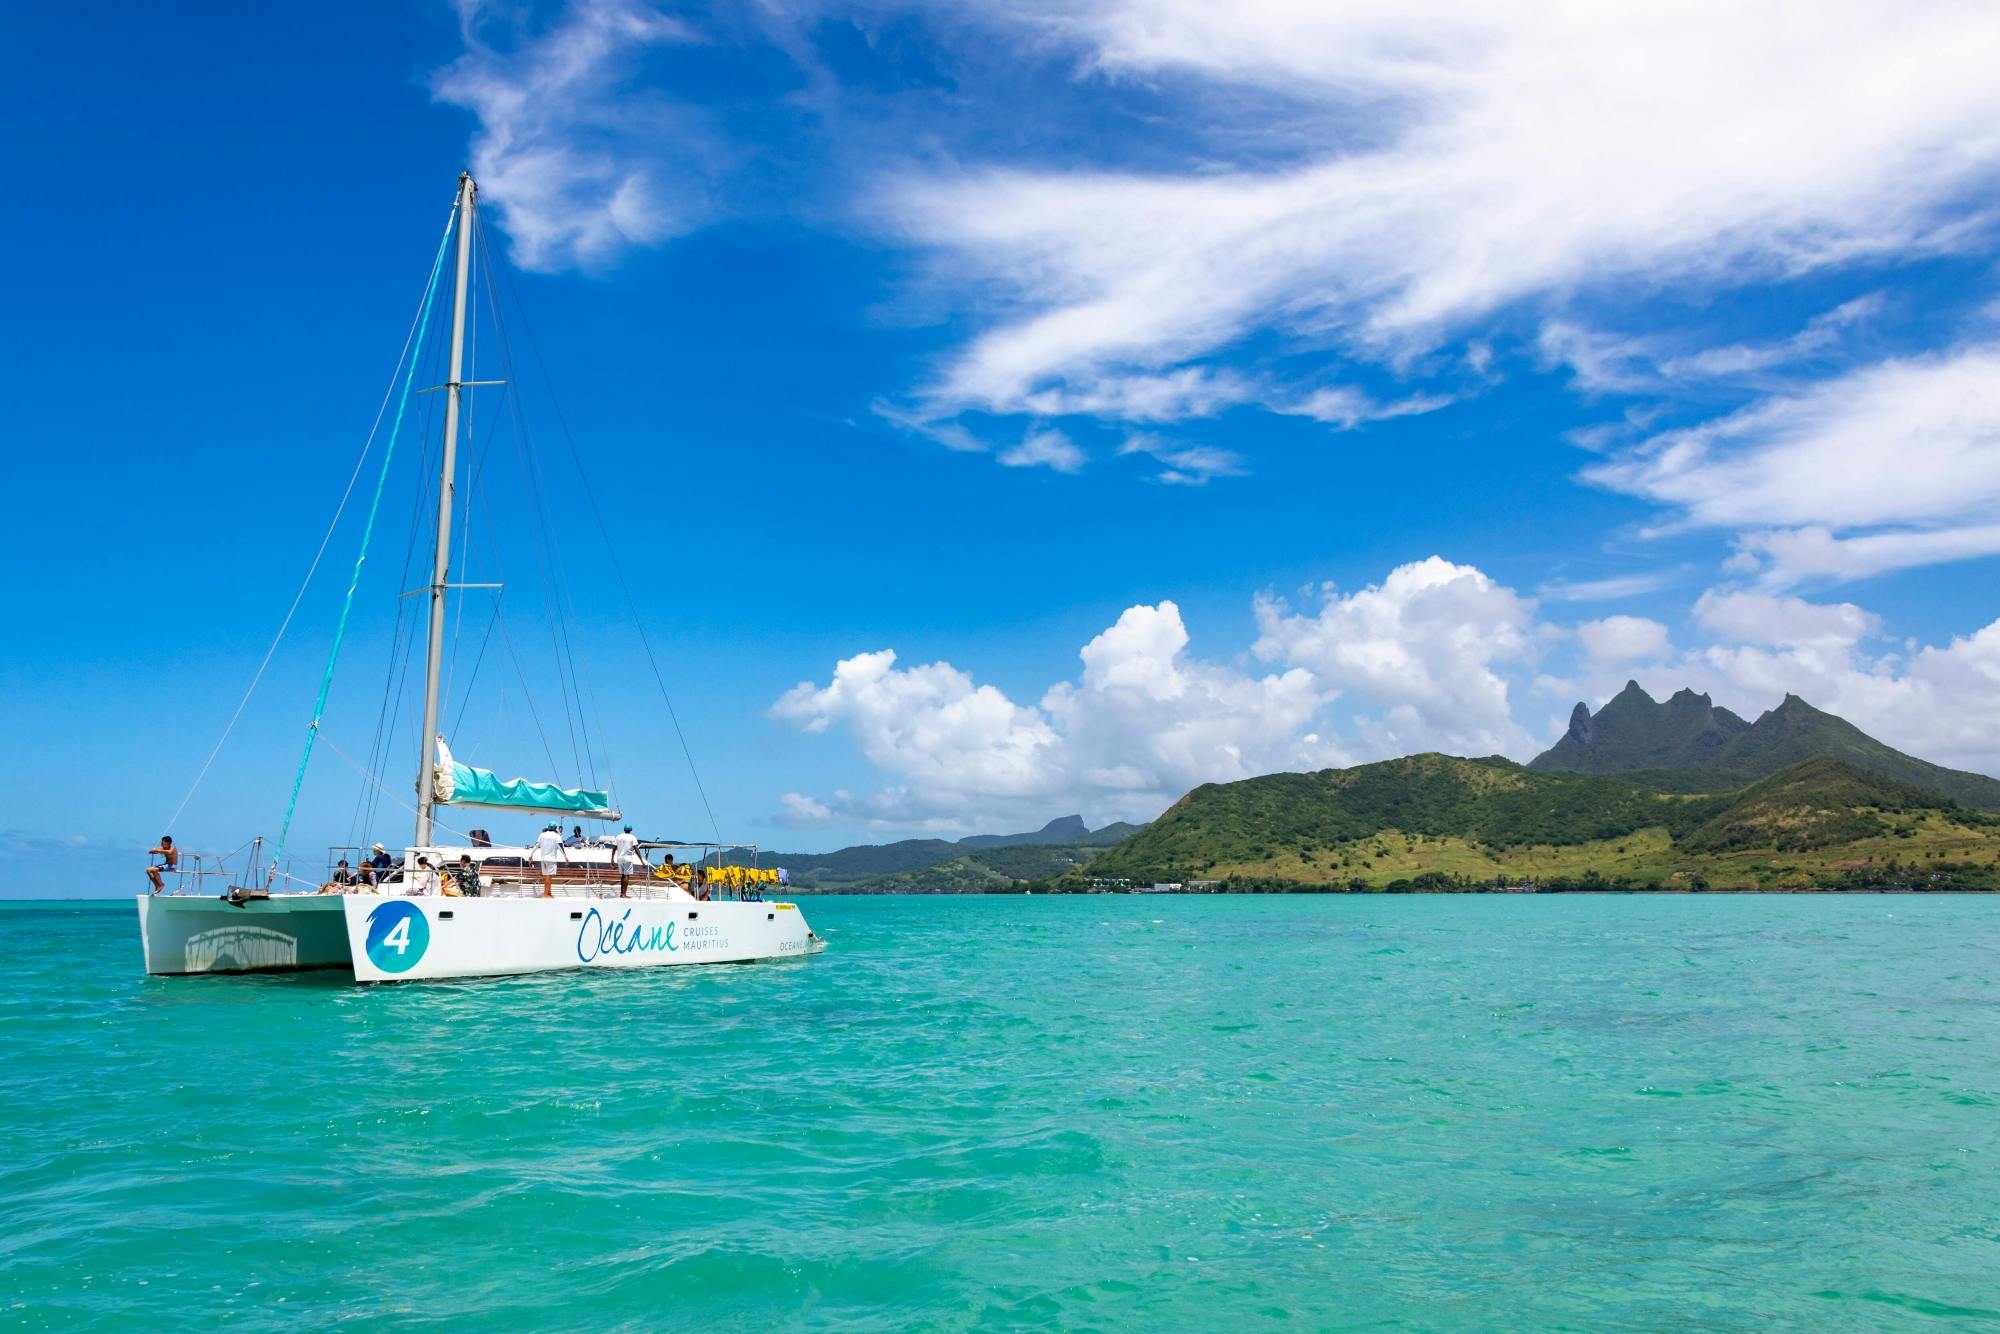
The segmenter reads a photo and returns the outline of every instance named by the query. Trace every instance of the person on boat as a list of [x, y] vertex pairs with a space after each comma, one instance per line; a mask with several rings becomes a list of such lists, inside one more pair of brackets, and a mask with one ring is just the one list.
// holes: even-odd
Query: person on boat
[[440, 892], [440, 881], [437, 873], [432, 867], [427, 856], [418, 856], [416, 863], [416, 869], [404, 891], [407, 896], [437, 896]]
[[567, 860], [567, 854], [558, 824], [552, 823], [546, 827], [537, 838], [533, 851], [540, 868], [543, 889], [542, 898], [553, 898], [553, 884], [559, 862]]
[[350, 891], [357, 883], [357, 876], [350, 868], [347, 859], [340, 858], [328, 881], [318, 890], [318, 894], [340, 894]]
[[160, 860], [146, 869], [154, 894], [162, 893], [164, 886], [164, 873], [177, 869], [179, 855], [170, 835], [163, 834], [155, 847], [149, 849], [149, 856], [157, 856]]
[[[481, 892], [479, 870], [468, 854], [461, 853], [458, 865], [452, 870], [458, 896], [479, 897]], [[452, 889], [448, 888], [446, 893], [453, 893]]]
[[619, 877], [619, 897], [629, 897], [629, 882], [631, 876], [649, 865], [638, 847], [638, 841], [633, 833], [632, 826], [628, 824], [623, 826], [622, 832], [611, 839]]
[[386, 879], [388, 873], [396, 864], [382, 843], [378, 842], [372, 846], [372, 854], [366, 864], [368, 871], [368, 880], [370, 884], [379, 885]]

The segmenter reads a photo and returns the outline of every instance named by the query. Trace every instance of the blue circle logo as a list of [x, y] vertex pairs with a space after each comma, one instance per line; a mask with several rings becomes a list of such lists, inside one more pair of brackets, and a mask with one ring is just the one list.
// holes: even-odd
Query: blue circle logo
[[373, 908], [367, 920], [366, 952], [371, 963], [385, 973], [402, 973], [412, 968], [421, 960], [428, 946], [430, 934], [428, 919], [418, 905], [407, 901], [392, 900]]

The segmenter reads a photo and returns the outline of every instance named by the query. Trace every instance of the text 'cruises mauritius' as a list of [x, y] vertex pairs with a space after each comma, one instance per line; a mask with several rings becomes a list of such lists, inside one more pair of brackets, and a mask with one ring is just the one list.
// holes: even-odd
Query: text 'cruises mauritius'
[[[767, 897], [786, 877], [759, 863], [755, 845], [639, 836], [621, 813], [587, 661], [604, 634], [580, 625], [559, 539], [588, 524], [602, 541], [609, 578], [592, 581], [598, 593], [615, 586], [678, 738], [679, 726], [593, 487], [565, 425], [558, 430], [581, 491], [570, 504], [537, 458], [518, 387], [512, 332], [523, 331], [510, 277], [485, 242], [473, 179], [462, 175], [401, 360], [320, 552], [324, 552], [379, 446], [360, 544], [278, 832], [222, 856], [188, 850], [163, 837], [137, 906], [147, 972], [168, 975], [343, 968], [365, 982], [748, 961], [808, 955], [824, 947], [795, 904]], [[410, 513], [395, 625], [386, 638], [387, 679], [367, 701], [374, 736], [343, 749], [326, 717], [335, 671], [384, 503]], [[348, 843], [304, 859], [287, 842], [316, 749], [342, 761], [357, 779]], [[473, 744], [534, 736], [552, 773], [564, 748], [577, 785], [501, 777], [455, 758], [445, 738], [448, 726]], [[510, 557], [541, 605], [511, 627], [503, 603]], [[396, 853], [364, 832], [401, 811], [414, 819], [414, 838]], [[419, 752], [414, 790], [384, 779], [382, 771], [405, 745]], [[498, 377], [467, 375], [483, 328]], [[424, 634], [420, 722], [408, 667]], [[449, 274], [450, 322], [432, 320]], [[419, 460], [399, 482], [398, 448]], [[322, 809], [323, 828], [342, 817]]]

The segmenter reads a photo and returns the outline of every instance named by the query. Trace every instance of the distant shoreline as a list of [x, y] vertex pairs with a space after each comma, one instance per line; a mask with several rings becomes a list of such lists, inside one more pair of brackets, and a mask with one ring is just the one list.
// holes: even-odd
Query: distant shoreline
[[[1852, 897], [1872, 895], [1994, 897], [2000, 890], [1956, 887], [1843, 889], [1815, 887], [1768, 888], [1752, 887], [1693, 889], [1681, 887], [1573, 889], [1535, 888], [1471, 888], [1388, 890], [1318, 889], [1266, 889], [1233, 891], [1085, 892], [1053, 890], [983, 889], [923, 891], [799, 890], [769, 899], [773, 902], [820, 898], [1012, 898], [1027, 897], [1076, 899], [1099, 898], [1200, 898], [1205, 899], [1319, 897], [1381, 898], [1390, 897], [1591, 897], [1638, 897], [1797, 896]], [[84, 896], [38, 896], [0, 895], [0, 905], [129, 904], [137, 894], [116, 893]]]

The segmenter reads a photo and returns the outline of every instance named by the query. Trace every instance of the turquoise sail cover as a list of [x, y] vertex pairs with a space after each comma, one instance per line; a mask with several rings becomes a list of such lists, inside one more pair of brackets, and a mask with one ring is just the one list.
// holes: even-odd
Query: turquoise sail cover
[[520, 778], [501, 781], [493, 771], [469, 766], [454, 760], [444, 742], [439, 737], [435, 797], [443, 803], [574, 815], [587, 818], [618, 819], [606, 791], [563, 788], [557, 785]]
[[553, 784], [522, 779], [502, 780], [493, 772], [454, 762], [452, 766], [452, 789], [451, 804], [484, 806], [612, 817], [608, 793], [602, 791], [562, 788]]

